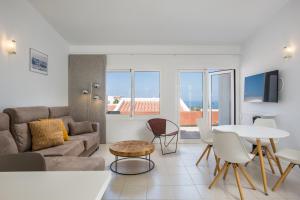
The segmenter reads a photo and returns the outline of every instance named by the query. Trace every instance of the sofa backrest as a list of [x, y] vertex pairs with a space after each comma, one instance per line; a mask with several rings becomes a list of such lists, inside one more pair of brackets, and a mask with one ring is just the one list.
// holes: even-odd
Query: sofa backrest
[[49, 107], [49, 117], [52, 118], [60, 118], [65, 116], [69, 116], [70, 114], [69, 107], [67, 106], [63, 106], [59, 107]]
[[69, 123], [74, 121], [72, 117], [70, 115], [70, 111], [68, 106], [63, 106], [59, 107], [49, 107], [49, 118], [59, 118], [63, 120], [65, 127], [69, 133]]
[[4, 113], [0, 113], [0, 155], [2, 155], [18, 153], [17, 145], [16, 144], [14, 139], [11, 134], [9, 130], [9, 117], [8, 115]]
[[8, 114], [10, 118], [10, 131], [11, 131], [17, 145], [19, 152], [23, 152], [31, 150], [31, 135], [28, 123], [36, 120], [49, 118], [49, 111], [48, 107], [44, 107], [40, 106], [41, 107], [28, 107], [12, 108], [8, 108], [3, 111]]

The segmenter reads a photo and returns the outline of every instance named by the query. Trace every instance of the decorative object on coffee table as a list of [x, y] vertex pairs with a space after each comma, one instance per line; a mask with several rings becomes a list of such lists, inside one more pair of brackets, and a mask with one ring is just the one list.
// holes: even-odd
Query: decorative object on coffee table
[[[155, 164], [150, 158], [150, 154], [155, 151], [155, 146], [149, 142], [136, 140], [132, 140], [128, 141], [123, 141], [112, 144], [109, 149], [112, 154], [115, 155], [115, 161], [112, 162], [110, 166], [111, 171], [112, 171], [118, 174], [125, 175], [136, 175], [146, 173], [150, 171], [154, 168]], [[137, 159], [146, 160], [148, 163], [148, 169], [144, 171], [136, 173], [123, 173], [119, 171], [118, 170], [118, 162], [122, 160], [126, 160], [129, 159]], [[123, 157], [124, 158], [119, 158], [119, 157]]]

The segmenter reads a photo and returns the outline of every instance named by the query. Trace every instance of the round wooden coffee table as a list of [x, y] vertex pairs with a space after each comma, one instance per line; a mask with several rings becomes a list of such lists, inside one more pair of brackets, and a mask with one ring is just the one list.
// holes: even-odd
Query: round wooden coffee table
[[[150, 154], [155, 150], [155, 146], [149, 142], [136, 140], [131, 140], [129, 141], [123, 141], [112, 144], [109, 149], [112, 154], [115, 155], [115, 161], [113, 161], [110, 165], [110, 170], [114, 172], [123, 175], [136, 175], [146, 173], [150, 171], [154, 168], [155, 164], [150, 158]], [[118, 162], [126, 159], [140, 159], [148, 161], [148, 169], [145, 171], [140, 172], [136, 173], [123, 173], [118, 171]], [[123, 157], [124, 158], [119, 158], [119, 157]]]

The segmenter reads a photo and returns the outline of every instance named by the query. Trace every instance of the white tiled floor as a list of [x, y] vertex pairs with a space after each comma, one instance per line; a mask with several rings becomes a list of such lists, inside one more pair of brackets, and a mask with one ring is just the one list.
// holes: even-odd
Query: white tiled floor
[[[200, 144], [179, 144], [178, 153], [162, 156], [158, 145], [155, 152], [151, 156], [156, 165], [152, 171], [146, 174], [131, 176], [118, 175], [114, 174], [110, 184], [102, 199], [151, 199], [155, 200], [162, 199], [174, 199], [225, 200], [239, 199], [239, 194], [235, 183], [235, 179], [231, 169], [225, 182], [222, 180], [209, 191], [208, 186], [213, 178], [213, 174], [215, 163], [213, 156], [207, 161], [205, 159], [201, 161], [200, 165], [196, 168], [195, 163], [205, 146]], [[286, 180], [278, 191], [272, 193], [271, 189], [279, 175], [278, 169], [275, 176], [267, 168], [269, 191], [269, 195], [265, 196], [262, 192], [262, 184], [257, 157], [252, 163], [248, 165], [247, 170], [254, 180], [256, 185], [257, 191], [251, 190], [245, 179], [241, 177], [246, 199], [261, 200], [267, 199], [274, 200], [300, 200], [300, 171], [297, 166]], [[106, 168], [109, 169], [110, 164], [115, 158], [108, 152], [109, 145], [101, 145], [99, 150], [92, 156], [103, 156], [106, 161]], [[120, 169], [132, 171], [142, 169], [145, 167], [140, 161], [132, 161], [118, 165]]]

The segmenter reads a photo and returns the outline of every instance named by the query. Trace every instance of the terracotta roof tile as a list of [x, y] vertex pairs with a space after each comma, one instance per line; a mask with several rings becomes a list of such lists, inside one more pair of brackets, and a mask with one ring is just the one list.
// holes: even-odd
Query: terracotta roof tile
[[[160, 112], [160, 105], [159, 101], [149, 100], [136, 100], [135, 103], [135, 110], [134, 114], [136, 115], [159, 114]], [[183, 126], [191, 126], [196, 125], [196, 121], [198, 118], [203, 116], [203, 115], [202, 111], [183, 111], [182, 107], [180, 107], [180, 125]], [[119, 110], [121, 114], [130, 114], [130, 106], [131, 102], [128, 100], [124, 100]], [[217, 125], [218, 123], [218, 111], [213, 111], [212, 114], [212, 121], [213, 125]], [[116, 106], [117, 105], [109, 105], [108, 110], [113, 110]]]

